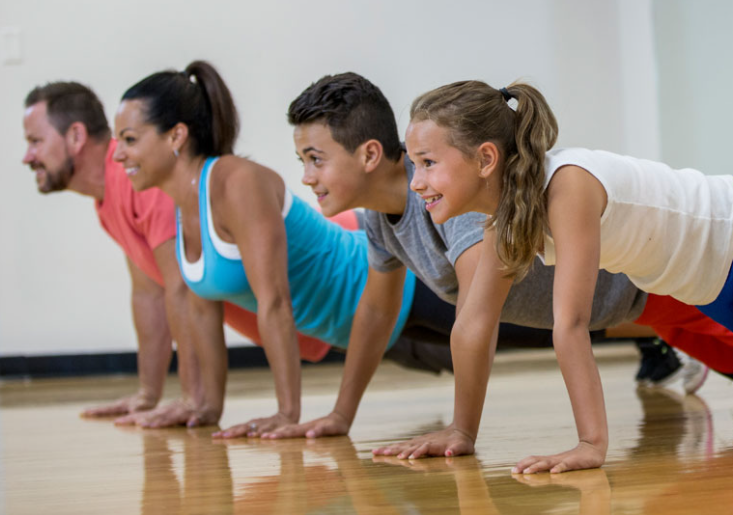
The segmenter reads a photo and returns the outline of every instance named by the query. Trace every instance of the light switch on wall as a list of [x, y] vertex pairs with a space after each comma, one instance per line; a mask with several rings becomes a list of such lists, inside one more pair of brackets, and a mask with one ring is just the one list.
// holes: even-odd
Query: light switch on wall
[[22, 58], [21, 29], [14, 27], [0, 27], [0, 61], [3, 65], [22, 64]]

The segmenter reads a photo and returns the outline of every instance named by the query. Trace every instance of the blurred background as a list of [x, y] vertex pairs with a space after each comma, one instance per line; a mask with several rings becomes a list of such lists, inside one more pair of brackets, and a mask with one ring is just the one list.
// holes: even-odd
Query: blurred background
[[[403, 135], [411, 102], [420, 92], [461, 79], [480, 79], [500, 88], [521, 77], [543, 90], [560, 122], [559, 146], [582, 146], [666, 161], [676, 167], [694, 167], [710, 174], [729, 174], [733, 168], [727, 158], [733, 102], [728, 90], [733, 82], [733, 3], [726, 0], [392, 0], [346, 1], [328, 0], [210, 1], [136, 0], [113, 2], [94, 0], [1, 0], [0, 7], [0, 168], [3, 180], [0, 207], [0, 357], [127, 352], [136, 350], [129, 300], [130, 284], [122, 252], [99, 226], [91, 199], [67, 192], [43, 196], [37, 193], [33, 175], [21, 163], [25, 148], [22, 125], [24, 97], [34, 86], [56, 80], [75, 80], [89, 85], [102, 98], [111, 124], [120, 97], [126, 88], [150, 73], [168, 68], [182, 69], [193, 59], [207, 59], [217, 67], [234, 94], [243, 125], [236, 151], [278, 171], [295, 193], [315, 204], [310, 190], [300, 184], [300, 168], [285, 115], [289, 103], [308, 85], [323, 75], [355, 70], [377, 84], [391, 102]], [[244, 343], [230, 334], [231, 346]]]

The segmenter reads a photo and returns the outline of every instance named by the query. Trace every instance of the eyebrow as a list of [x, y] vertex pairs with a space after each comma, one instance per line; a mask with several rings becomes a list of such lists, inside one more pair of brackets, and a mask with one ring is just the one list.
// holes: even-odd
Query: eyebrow
[[315, 147], [311, 146], [303, 149], [302, 152], [305, 153], [309, 152], [324, 153], [324, 151], [318, 149]]
[[132, 128], [128, 127], [125, 128], [120, 130], [119, 133], [120, 138], [126, 132], [124, 131], [132, 130]]

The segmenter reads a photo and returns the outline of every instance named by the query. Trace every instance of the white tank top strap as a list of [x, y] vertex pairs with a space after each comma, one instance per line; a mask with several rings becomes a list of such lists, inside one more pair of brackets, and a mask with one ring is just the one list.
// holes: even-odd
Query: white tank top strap
[[204, 270], [204, 260], [203, 251], [202, 251], [198, 260], [194, 262], [188, 261], [186, 257], [184, 236], [181, 222], [180, 221], [180, 210], [176, 207], [176, 217], [178, 229], [180, 237], [178, 238], [179, 250], [181, 258], [181, 270], [186, 279], [192, 282], [198, 282], [203, 278]]
[[284, 194], [284, 199], [282, 213], [282, 218], [285, 219], [289, 213], [293, 203], [293, 194], [286, 186]]
[[216, 232], [213, 222], [210, 193], [210, 185], [213, 169], [218, 158], [212, 161], [206, 177], [205, 191], [206, 195], [207, 227], [209, 237], [216, 251], [223, 257], [233, 260], [237, 260], [241, 259], [241, 254], [236, 244], [223, 241]]

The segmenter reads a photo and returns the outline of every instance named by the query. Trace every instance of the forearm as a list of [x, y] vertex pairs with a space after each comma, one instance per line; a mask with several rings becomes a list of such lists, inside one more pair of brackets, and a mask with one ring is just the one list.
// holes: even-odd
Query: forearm
[[223, 309], [220, 302], [214, 302], [201, 299], [190, 293], [189, 312], [189, 319], [196, 322], [190, 324], [189, 329], [200, 376], [200, 383], [203, 390], [203, 405], [199, 407], [205, 411], [218, 415], [223, 411], [223, 407], [227, 375], [227, 351], [224, 338], [223, 327]]
[[608, 429], [601, 380], [591, 347], [587, 326], [579, 325], [568, 328], [554, 328], [554, 344], [557, 357], [569, 395], [577, 428], [579, 440], [601, 448], [605, 451], [608, 445]]
[[342, 381], [334, 411], [344, 418], [350, 425], [353, 421], [362, 397], [382, 358], [389, 342], [391, 334], [397, 319], [398, 313], [387, 311], [382, 311], [370, 306], [360, 304], [353, 322], [351, 335], [343, 373]]
[[188, 295], [194, 295], [184, 285], [178, 288], [170, 288], [166, 290], [166, 313], [173, 338], [177, 344], [178, 374], [184, 399], [190, 401], [195, 405], [201, 404], [204, 400], [204, 390], [199, 363], [196, 354], [196, 350], [193, 338], [194, 333], [186, 328], [188, 309]]
[[455, 399], [454, 428], [466, 434], [475, 441], [477, 437], [491, 368], [493, 363], [498, 335], [498, 322], [493, 327], [472, 335], [467, 331], [462, 333], [460, 325], [454, 327], [451, 337], [451, 352], [453, 357], [455, 384]]
[[139, 394], [154, 405], [158, 402], [162, 395], [166, 376], [169, 368], [172, 351], [171, 335], [166, 321], [164, 300], [161, 294], [146, 292], [133, 292], [132, 301], [133, 318], [138, 341], [138, 348], [137, 361], [140, 386]]
[[258, 303], [258, 329], [262, 338], [263, 346], [274, 377], [279, 412], [294, 422], [299, 421], [301, 406], [301, 367], [295, 327], [290, 303], [278, 300], [266, 303], [262, 302]]

